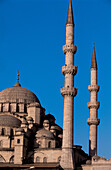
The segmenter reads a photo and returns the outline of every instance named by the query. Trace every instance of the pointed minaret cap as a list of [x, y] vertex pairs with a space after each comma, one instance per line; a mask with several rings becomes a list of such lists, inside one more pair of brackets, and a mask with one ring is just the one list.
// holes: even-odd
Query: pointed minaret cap
[[68, 11], [67, 20], [66, 24], [73, 24], [74, 25], [73, 12], [72, 8], [72, 4], [71, 0], [69, 2], [69, 7]]
[[95, 51], [95, 43], [93, 41], [93, 50], [92, 57], [91, 68], [93, 68], [97, 69], [97, 64]]
[[18, 69], [17, 77], [17, 81], [14, 86], [15, 86], [18, 87], [16, 86], [21, 87], [21, 84], [19, 82], [19, 71]]

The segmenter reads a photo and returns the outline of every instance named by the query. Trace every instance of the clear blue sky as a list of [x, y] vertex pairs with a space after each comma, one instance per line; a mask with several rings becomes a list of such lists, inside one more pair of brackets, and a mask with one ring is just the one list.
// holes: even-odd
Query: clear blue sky
[[[29, 89], [35, 93], [39, 99], [42, 106], [46, 108], [46, 113], [50, 113], [54, 115], [58, 124], [62, 126], [63, 118], [63, 98], [60, 93], [60, 87], [64, 85], [64, 76], [62, 75], [61, 68], [64, 64], [65, 57], [62, 51], [62, 47], [65, 43], [65, 26], [68, 8], [68, 0], [0, 0], [0, 80], [0, 91], [15, 84], [17, 71], [19, 68], [20, 74], [20, 82], [22, 86]], [[92, 52], [93, 41], [95, 41], [95, 45], [98, 67], [98, 83], [100, 86], [100, 90], [98, 94], [98, 101], [100, 101], [100, 108], [98, 114], [101, 122], [98, 129], [98, 155], [102, 155], [107, 158], [111, 157], [111, 105], [111, 49], [111, 0], [72, 0], [74, 12], [75, 26], [75, 43], [78, 49], [75, 55], [75, 65], [78, 66], [78, 72], [75, 78], [75, 87], [78, 88], [78, 93], [75, 98], [74, 127], [74, 143], [77, 144], [82, 145], [84, 150], [88, 153], [89, 133], [89, 128], [87, 124], [87, 118], [89, 118], [89, 110], [87, 107], [87, 103], [90, 99], [90, 94], [88, 91], [88, 86], [90, 83], [90, 67]]]

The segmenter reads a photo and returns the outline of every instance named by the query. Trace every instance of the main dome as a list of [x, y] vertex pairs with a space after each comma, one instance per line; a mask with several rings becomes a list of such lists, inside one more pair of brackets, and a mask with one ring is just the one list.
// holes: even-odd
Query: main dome
[[28, 103], [26, 104], [36, 102], [40, 104], [39, 100], [34, 93], [27, 89], [20, 86], [13, 86], [15, 87], [10, 87], [6, 89], [4, 89], [4, 90], [0, 92], [0, 103], [4, 103], [6, 102], [10, 103], [14, 102], [21, 103], [19, 102]]

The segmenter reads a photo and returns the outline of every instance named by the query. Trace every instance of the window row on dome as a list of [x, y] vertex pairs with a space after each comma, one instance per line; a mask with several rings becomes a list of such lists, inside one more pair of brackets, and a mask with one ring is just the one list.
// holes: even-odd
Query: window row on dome
[[60, 141], [56, 140], [51, 140], [50, 138], [50, 140], [46, 138], [43, 139], [43, 138], [39, 139], [36, 139], [35, 146], [35, 148], [60, 148], [61, 146], [61, 145]]
[[36, 140], [35, 147], [42, 148], [55, 148], [56, 147], [56, 143], [55, 140], [43, 139], [38, 139], [40, 140]]
[[0, 112], [18, 112], [27, 113], [27, 104], [21, 103], [0, 103]]

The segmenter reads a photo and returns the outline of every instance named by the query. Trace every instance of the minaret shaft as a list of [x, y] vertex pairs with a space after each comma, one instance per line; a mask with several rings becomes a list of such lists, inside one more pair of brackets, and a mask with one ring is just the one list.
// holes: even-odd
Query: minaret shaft
[[66, 53], [65, 60], [65, 65], [74, 65], [74, 55], [69, 53]]
[[91, 85], [96, 85], [97, 83], [97, 70], [91, 69]]
[[70, 26], [72, 25], [68, 24], [66, 26], [66, 45], [70, 44], [74, 44], [74, 25]]
[[99, 125], [100, 121], [98, 118], [98, 114], [99, 102], [97, 102], [97, 93], [99, 90], [99, 86], [97, 84], [97, 65], [95, 53], [95, 48], [93, 45], [93, 53], [92, 57], [91, 70], [91, 84], [88, 88], [90, 92], [90, 102], [88, 103], [88, 107], [90, 110], [90, 117], [91, 118], [87, 119], [87, 122], [89, 126], [89, 154], [91, 157], [95, 155], [97, 155], [97, 126]]
[[62, 72], [65, 77], [64, 85], [65, 86], [61, 88], [61, 93], [64, 98], [64, 108], [63, 129], [63, 133], [62, 152], [62, 156], [60, 164], [63, 169], [74, 169], [73, 143], [73, 116], [74, 98], [75, 94], [76, 96], [77, 91], [78, 90], [74, 88], [74, 75], [75, 75], [77, 71], [77, 67], [74, 66], [74, 54], [76, 51], [76, 47], [74, 44], [74, 24], [73, 20], [72, 7], [71, 0], [70, 0], [69, 5], [68, 15], [67, 19], [66, 30], [66, 45], [63, 46], [63, 51], [65, 54], [65, 66], [62, 67]]
[[63, 132], [64, 134], [63, 147], [64, 148], [68, 149], [66, 148], [72, 149], [73, 141], [73, 96], [64, 96], [64, 118], [63, 129], [64, 131]]
[[90, 125], [89, 132], [89, 142], [90, 140], [89, 145], [89, 154], [91, 157], [95, 155], [97, 155], [97, 125]]
[[68, 87], [73, 87], [74, 85], [74, 79], [73, 75], [69, 74], [71, 75], [65, 75], [65, 81], [64, 86], [66, 87], [70, 86]]

